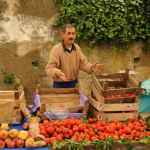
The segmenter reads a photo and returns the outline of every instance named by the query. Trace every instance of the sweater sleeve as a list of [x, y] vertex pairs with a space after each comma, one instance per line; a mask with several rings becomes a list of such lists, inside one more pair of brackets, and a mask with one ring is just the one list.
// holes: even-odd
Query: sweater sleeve
[[92, 64], [87, 61], [87, 59], [81, 51], [81, 48], [80, 51], [80, 57], [79, 68], [84, 71], [90, 74], [90, 73], [94, 72], [92, 70]]
[[58, 76], [61, 71], [59, 68], [60, 66], [60, 58], [58, 50], [54, 47], [51, 52], [49, 58], [49, 60], [46, 66], [45, 70], [48, 76], [54, 80], [59, 78], [59, 76]]

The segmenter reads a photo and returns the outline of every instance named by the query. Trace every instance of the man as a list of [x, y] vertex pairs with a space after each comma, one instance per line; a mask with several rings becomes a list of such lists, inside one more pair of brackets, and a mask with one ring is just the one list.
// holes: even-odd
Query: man
[[60, 43], [53, 47], [53, 48], [50, 54], [48, 63], [45, 70], [46, 70], [48, 76], [52, 78], [54, 80], [53, 84], [53, 88], [74, 88], [76, 84], [77, 83], [78, 83], [79, 70], [82, 70], [90, 74], [91, 73], [96, 69], [99, 72], [103, 71], [104, 67], [102, 64], [98, 64], [96, 63], [92, 64], [88, 62], [86, 57], [85, 57], [81, 51], [80, 47], [76, 44], [74, 42], [76, 38], [76, 29], [73, 25], [69, 24], [66, 24], [63, 29], [62, 36], [64, 40]]

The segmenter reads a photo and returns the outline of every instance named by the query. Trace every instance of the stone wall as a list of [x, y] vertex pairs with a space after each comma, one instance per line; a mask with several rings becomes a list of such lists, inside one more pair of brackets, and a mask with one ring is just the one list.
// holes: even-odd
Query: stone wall
[[[61, 35], [61, 26], [57, 27], [52, 26], [56, 17], [59, 15], [60, 3], [55, 3], [54, 0], [0, 0], [0, 8], [4, 13], [4, 15], [10, 18], [10, 22], [0, 21], [0, 26], [4, 28], [4, 32], [0, 33], [0, 68], [9, 73], [14, 73], [17, 79], [15, 83], [21, 83], [27, 86], [26, 99], [28, 104], [32, 104], [32, 98], [38, 84], [39, 84], [43, 87], [52, 87], [52, 80], [46, 75], [45, 71], [45, 67], [47, 63], [50, 51], [54, 45], [60, 41]], [[150, 63], [149, 63], [150, 54], [142, 50], [143, 46], [143, 42], [136, 42], [132, 43], [130, 49], [128, 53], [124, 53], [122, 49], [118, 47], [116, 54], [112, 55], [113, 50], [112, 46], [108, 43], [98, 46], [98, 45], [89, 50], [89, 42], [83, 41], [80, 46], [84, 54], [87, 58], [89, 62], [93, 63], [96, 62], [104, 64], [105, 68], [104, 73], [111, 73], [118, 72], [121, 70], [125, 70], [126, 67], [133, 71], [137, 71], [138, 73], [135, 77], [138, 82], [140, 81], [142, 82], [149, 78], [150, 70]], [[90, 81], [91, 79], [90, 75], [80, 70], [79, 83], [80, 81], [80, 87], [84, 94], [88, 95], [90, 91]], [[13, 85], [8, 85], [4, 83], [2, 73], [0, 73], [0, 90], [9, 90], [14, 88]], [[40, 63], [40, 67], [35, 67], [31, 64], [36, 61], [37, 58]]]

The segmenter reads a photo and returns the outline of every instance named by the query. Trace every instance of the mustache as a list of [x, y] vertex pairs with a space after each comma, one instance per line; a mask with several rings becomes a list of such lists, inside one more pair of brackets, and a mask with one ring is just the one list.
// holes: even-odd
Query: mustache
[[67, 40], [74, 40], [74, 38], [70, 38]]

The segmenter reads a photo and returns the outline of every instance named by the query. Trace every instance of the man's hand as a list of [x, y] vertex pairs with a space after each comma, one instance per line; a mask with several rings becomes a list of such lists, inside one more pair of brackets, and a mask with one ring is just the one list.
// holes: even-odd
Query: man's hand
[[60, 72], [59, 76], [61, 79], [61, 80], [65, 82], [69, 82], [70, 80], [70, 78], [66, 78], [65, 74], [62, 72]]
[[98, 63], [96, 61], [92, 66], [92, 68], [93, 72], [96, 68], [97, 72], [102, 72], [104, 69], [104, 65], [100, 64], [96, 64]]

